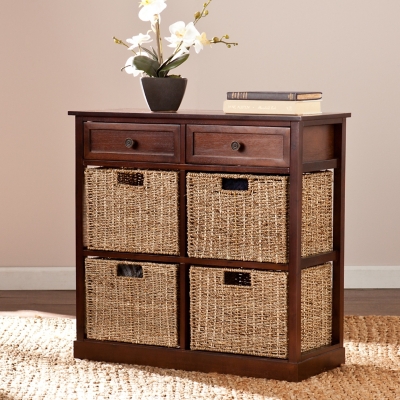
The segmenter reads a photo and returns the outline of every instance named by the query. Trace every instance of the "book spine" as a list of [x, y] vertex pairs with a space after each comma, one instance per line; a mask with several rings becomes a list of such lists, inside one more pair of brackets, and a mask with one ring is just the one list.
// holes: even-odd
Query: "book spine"
[[227, 92], [227, 99], [230, 100], [267, 100], [288, 101], [292, 101], [296, 100], [296, 93], [270, 93], [264, 92], [266, 93], [260, 92]]

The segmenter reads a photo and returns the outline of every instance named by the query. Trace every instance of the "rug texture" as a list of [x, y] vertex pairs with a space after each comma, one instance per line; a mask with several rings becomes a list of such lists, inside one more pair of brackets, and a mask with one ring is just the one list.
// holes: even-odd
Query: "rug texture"
[[75, 338], [75, 320], [57, 319], [0, 317], [0, 399], [64, 399], [68, 400], [77, 399], [141, 399], [297, 399], [400, 399], [400, 317], [369, 317], [345, 317], [346, 363], [340, 367], [298, 383], [224, 375], [170, 370], [142, 366], [75, 360], [72, 354], [72, 345]]

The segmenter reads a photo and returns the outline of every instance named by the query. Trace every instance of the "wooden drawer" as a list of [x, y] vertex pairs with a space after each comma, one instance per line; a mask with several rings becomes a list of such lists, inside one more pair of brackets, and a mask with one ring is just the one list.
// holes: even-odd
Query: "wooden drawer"
[[187, 130], [186, 159], [187, 163], [208, 164], [244, 165], [253, 166], [269, 166], [288, 167], [290, 162], [290, 128], [273, 127], [238, 126], [204, 125], [188, 125]]
[[121, 123], [104, 123], [86, 122], [84, 125], [84, 159], [110, 160], [145, 161], [168, 162], [179, 162], [179, 139], [180, 125], [166, 124], [143, 124]]

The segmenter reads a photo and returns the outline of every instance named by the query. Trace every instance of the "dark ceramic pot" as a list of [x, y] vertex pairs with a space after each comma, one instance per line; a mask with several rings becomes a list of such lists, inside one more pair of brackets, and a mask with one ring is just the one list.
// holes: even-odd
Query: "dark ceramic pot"
[[169, 78], [147, 77], [142, 77], [141, 79], [142, 89], [148, 105], [151, 111], [155, 111], [176, 112], [180, 105], [184, 95], [187, 83], [187, 78]]

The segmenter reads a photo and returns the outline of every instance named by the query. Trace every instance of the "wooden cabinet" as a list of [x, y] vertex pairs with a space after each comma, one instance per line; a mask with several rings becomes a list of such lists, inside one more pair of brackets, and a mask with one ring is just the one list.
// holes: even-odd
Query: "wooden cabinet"
[[76, 247], [77, 339], [74, 344], [74, 357], [94, 360], [149, 365], [165, 368], [225, 373], [292, 381], [298, 381], [338, 366], [346, 361], [343, 343], [343, 291], [345, 156], [345, 137], [347, 113], [302, 116], [240, 115], [206, 112], [155, 113], [136, 110], [70, 111], [76, 122]]

